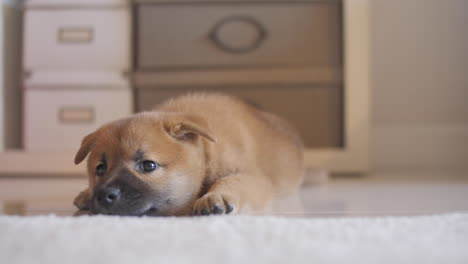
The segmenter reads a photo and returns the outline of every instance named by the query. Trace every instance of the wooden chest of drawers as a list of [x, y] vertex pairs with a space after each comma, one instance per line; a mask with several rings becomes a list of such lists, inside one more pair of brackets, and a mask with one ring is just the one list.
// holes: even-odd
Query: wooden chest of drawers
[[[136, 45], [134, 65], [137, 72], [135, 80], [137, 110], [147, 110], [164, 99], [190, 91], [218, 91], [238, 96], [288, 120], [299, 130], [308, 148], [337, 148], [343, 146], [343, 128], [342, 27], [342, 6], [340, 1], [310, 1], [219, 2], [183, 2], [137, 1], [134, 13]], [[172, 82], [164, 84], [165, 75], [172, 75], [172, 79], [187, 78], [183, 83]]]

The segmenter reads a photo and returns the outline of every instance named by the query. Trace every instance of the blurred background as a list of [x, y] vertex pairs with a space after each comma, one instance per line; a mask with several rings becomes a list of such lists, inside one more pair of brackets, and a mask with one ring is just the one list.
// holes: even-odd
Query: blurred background
[[167, 98], [192, 91], [219, 91], [235, 95], [286, 118], [298, 128], [306, 144], [307, 178], [301, 193], [304, 209], [300, 212], [279, 212], [294, 215], [401, 215], [468, 210], [468, 49], [468, 1], [464, 0], [259, 0], [218, 0], [208, 1], [186, 0], [48, 0], [4, 1], [0, 23], [0, 92], [0, 188], [1, 212], [24, 214], [56, 213], [69, 215], [73, 210], [71, 199], [87, 186], [83, 166], [76, 166], [71, 162], [82, 137], [104, 123], [151, 107]]

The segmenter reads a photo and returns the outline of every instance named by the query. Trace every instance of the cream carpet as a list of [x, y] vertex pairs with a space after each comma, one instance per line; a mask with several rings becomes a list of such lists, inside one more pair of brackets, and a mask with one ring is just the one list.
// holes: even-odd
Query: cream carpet
[[253, 263], [393, 263], [468, 263], [468, 213], [442, 215], [402, 217], [328, 218], [290, 218], [262, 216], [234, 216], [182, 218], [139, 218], [98, 216], [68, 217], [47, 216], [33, 217], [0, 216], [0, 263], [8, 264], [25, 263], [85, 263], [108, 264], [131, 263], [234, 263], [238, 264]]

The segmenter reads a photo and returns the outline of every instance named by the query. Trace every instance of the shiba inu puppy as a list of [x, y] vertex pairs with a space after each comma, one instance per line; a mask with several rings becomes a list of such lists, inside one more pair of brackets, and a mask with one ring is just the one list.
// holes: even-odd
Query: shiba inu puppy
[[89, 210], [92, 214], [176, 216], [191, 215], [229, 214], [263, 210], [275, 199], [285, 196], [295, 191], [301, 183], [304, 174], [303, 161], [303, 146], [298, 134], [282, 119], [272, 114], [260, 110], [237, 98], [221, 94], [195, 93], [178, 97], [167, 101], [149, 112], [138, 113], [129, 117], [106, 124], [84, 138], [75, 158], [75, 163], [79, 165], [88, 155], [87, 166], [89, 177], [89, 186], [75, 198], [75, 205], [82, 210]]

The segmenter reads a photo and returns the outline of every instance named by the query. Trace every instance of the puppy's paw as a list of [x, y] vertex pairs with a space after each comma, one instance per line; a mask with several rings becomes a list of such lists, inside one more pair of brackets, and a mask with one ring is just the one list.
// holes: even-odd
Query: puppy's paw
[[87, 210], [79, 210], [77, 211], [72, 215], [76, 217], [78, 216], [93, 215]]
[[238, 210], [238, 205], [237, 201], [233, 197], [219, 193], [215, 192], [208, 192], [202, 197], [197, 200], [194, 205], [193, 210], [193, 215], [202, 215], [221, 214], [225, 214], [236, 213]]
[[74, 200], [73, 204], [80, 210], [89, 210], [90, 208], [89, 203], [90, 205], [91, 197], [91, 193], [89, 189], [85, 189], [87, 190], [81, 192]]

